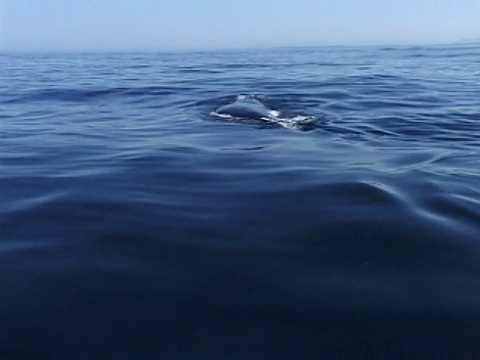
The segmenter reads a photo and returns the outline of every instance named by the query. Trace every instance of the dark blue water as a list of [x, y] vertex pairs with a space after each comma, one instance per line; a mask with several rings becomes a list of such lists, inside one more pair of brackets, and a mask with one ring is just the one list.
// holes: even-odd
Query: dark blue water
[[[286, 49], [230, 52], [24, 55], [0, 55], [0, 359], [480, 359], [480, 179], [479, 106], [480, 46]], [[214, 110], [233, 101], [239, 94], [254, 94], [281, 115], [276, 122], [213, 117]]]

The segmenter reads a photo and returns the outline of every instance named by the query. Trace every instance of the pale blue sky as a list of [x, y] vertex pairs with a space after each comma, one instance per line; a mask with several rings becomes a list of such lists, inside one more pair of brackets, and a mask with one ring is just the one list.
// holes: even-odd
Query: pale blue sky
[[230, 48], [257, 46], [411, 44], [447, 43], [460, 39], [480, 37], [480, 0], [147, 0], [0, 0], [1, 13], [0, 34], [0, 48], [7, 51], [57, 51], [160, 50]]

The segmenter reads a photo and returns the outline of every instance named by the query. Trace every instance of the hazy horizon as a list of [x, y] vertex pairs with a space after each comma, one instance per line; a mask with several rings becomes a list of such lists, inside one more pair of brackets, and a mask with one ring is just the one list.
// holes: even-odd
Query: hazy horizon
[[230, 1], [208, 0], [178, 0], [174, 2], [147, 0], [138, 3], [132, 0], [105, 0], [101, 1], [83, 0], [80, 4], [62, 0], [46, 0], [37, 3], [25, 0], [0, 0], [0, 50], [4, 52], [33, 52], [164, 51], [213, 50], [245, 48], [263, 48], [305, 46], [316, 46], [435, 45], [480, 38], [480, 0], [443, 1], [423, 0], [406, 0], [401, 3], [388, 3], [377, 0], [365, 0], [360, 4], [353, 0], [344, 0], [335, 4], [310, 0], [284, 0], [281, 4], [271, 0], [234, 0]]

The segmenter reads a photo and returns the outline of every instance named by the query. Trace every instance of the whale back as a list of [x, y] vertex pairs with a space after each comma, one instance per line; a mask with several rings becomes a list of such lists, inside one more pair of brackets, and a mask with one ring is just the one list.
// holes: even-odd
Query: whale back
[[219, 108], [216, 112], [220, 114], [224, 114], [236, 117], [243, 118], [249, 118], [259, 120], [263, 118], [271, 118], [270, 110], [258, 100], [253, 97], [246, 97], [244, 98], [238, 98], [234, 103], [223, 106]]

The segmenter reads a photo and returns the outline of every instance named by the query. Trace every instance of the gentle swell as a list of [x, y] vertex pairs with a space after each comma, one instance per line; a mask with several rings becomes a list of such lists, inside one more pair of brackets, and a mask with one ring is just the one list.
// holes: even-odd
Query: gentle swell
[[[0, 359], [98, 359], [219, 358], [331, 359], [359, 357], [377, 359], [472, 359], [480, 353], [478, 338], [480, 319], [480, 178], [478, 45], [423, 47], [343, 47], [148, 54], [0, 54]], [[223, 119], [209, 114], [234, 100], [238, 94], [254, 94], [279, 114], [270, 121]]]

